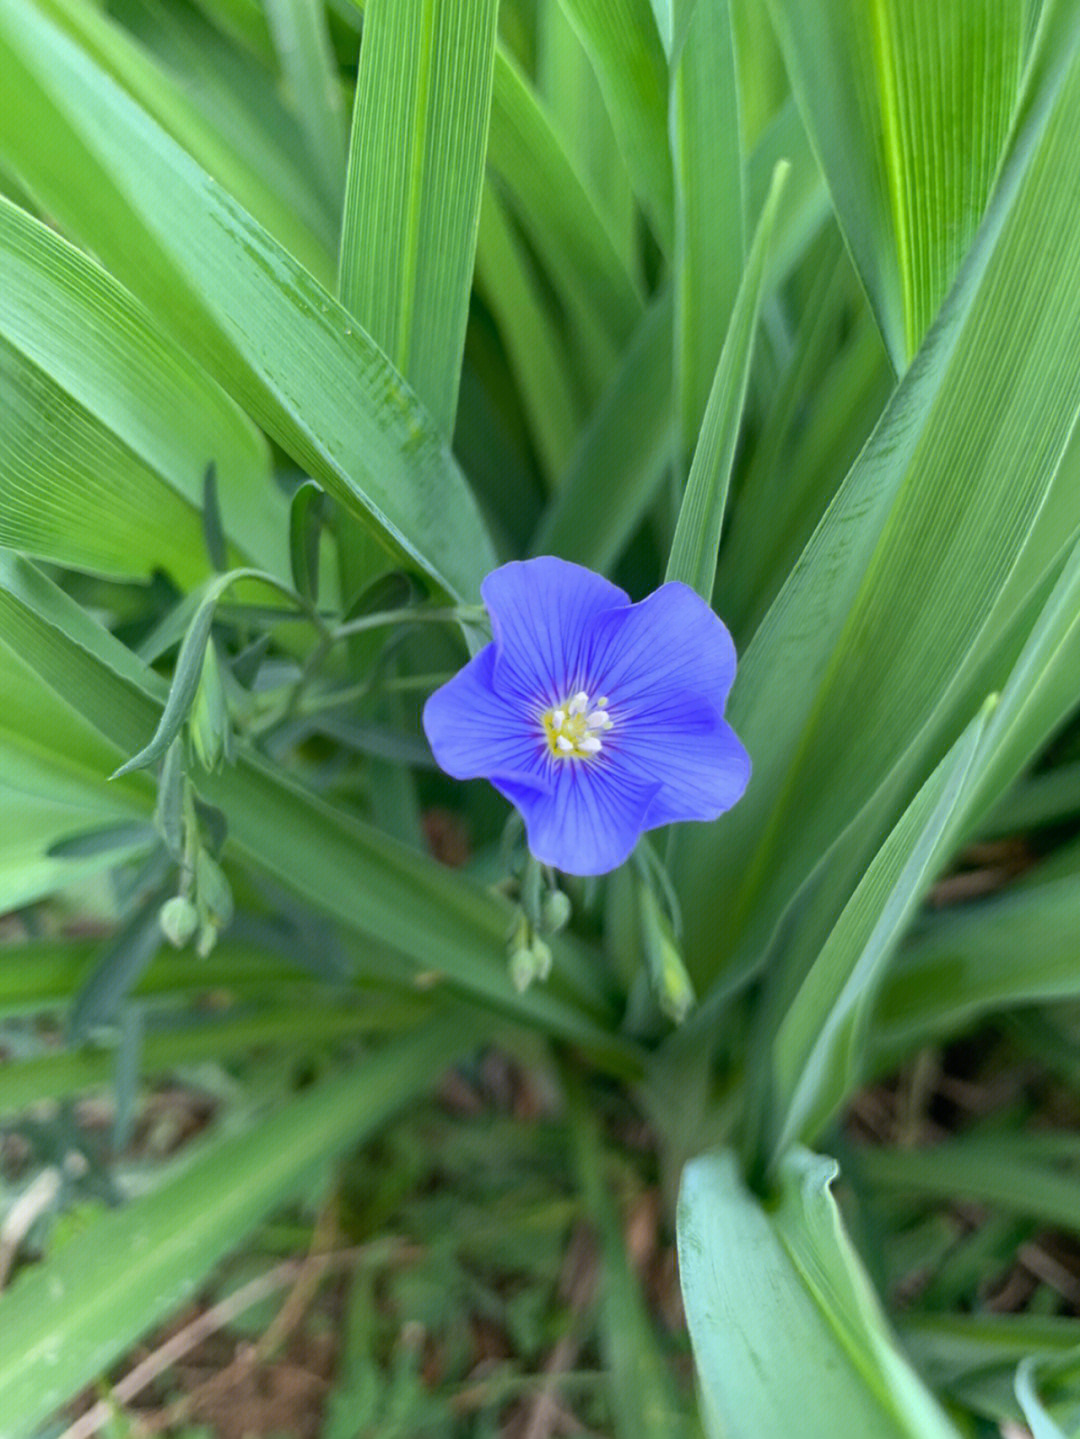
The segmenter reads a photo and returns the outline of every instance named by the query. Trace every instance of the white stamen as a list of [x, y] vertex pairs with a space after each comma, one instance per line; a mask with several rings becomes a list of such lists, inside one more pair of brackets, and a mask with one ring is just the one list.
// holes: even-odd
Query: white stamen
[[596, 709], [587, 715], [587, 723], [590, 728], [609, 728], [612, 722], [609, 717], [600, 709]]
[[559, 750], [565, 753], [571, 752], [574, 748], [574, 744], [572, 740], [563, 735], [556, 736], [556, 744]]
[[589, 701], [588, 693], [584, 691], [579, 691], [574, 695], [569, 704], [568, 708], [570, 716], [576, 716], [584, 712], [587, 708]]
[[600, 739], [592, 734], [583, 738], [579, 742], [579, 747], [582, 751], [592, 754], [599, 753], [602, 749], [602, 744]]
[[551, 716], [551, 724], [555, 729], [559, 729], [564, 724], [566, 717], [565, 711], [561, 709], [556, 709]]

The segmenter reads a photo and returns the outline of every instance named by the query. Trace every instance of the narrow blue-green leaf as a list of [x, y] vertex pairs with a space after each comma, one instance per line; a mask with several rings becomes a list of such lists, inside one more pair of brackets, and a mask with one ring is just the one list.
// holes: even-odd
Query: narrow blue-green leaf
[[837, 1171], [834, 1162], [796, 1148], [783, 1158], [779, 1202], [766, 1207], [744, 1187], [732, 1153], [697, 1158], [684, 1170], [678, 1210], [679, 1269], [687, 1318], [699, 1378], [706, 1429], [712, 1439], [762, 1439], [766, 1436], [797, 1435], [810, 1439], [956, 1439], [957, 1432], [914, 1373], [888, 1329], [875, 1293], [844, 1231], [830, 1187]]
[[164, 941], [155, 904], [134, 915], [105, 946], [93, 968], [74, 997], [69, 1020], [69, 1044], [78, 1045], [94, 1028], [115, 1021], [118, 1005], [137, 983], [151, 963]]
[[649, 0], [559, 0], [590, 58], [604, 97], [632, 182], [663, 249], [670, 251], [673, 238], [673, 185], [671, 155], [667, 140], [668, 71], [664, 50]]
[[316, 1167], [333, 1161], [351, 1144], [377, 1130], [390, 1116], [433, 1083], [443, 1069], [483, 1037], [474, 1019], [455, 1013], [443, 1016], [315, 1086], [238, 1135], [222, 1137], [153, 1193], [106, 1213], [43, 1264], [30, 1269], [4, 1298], [5, 1321], [0, 1333], [0, 1437], [23, 1439], [81, 1388], [96, 1378], [145, 1331], [182, 1306], [219, 1262], [277, 1206], [298, 1193]]
[[782, 161], [777, 168], [757, 227], [715, 373], [668, 560], [666, 581], [679, 580], [697, 591], [707, 602], [711, 602], [731, 469], [740, 428], [761, 299], [768, 250], [774, 219], [788, 168]]
[[987, 726], [988, 712], [984, 708], [920, 790], [866, 872], [783, 1016], [772, 1045], [773, 1090], [768, 1117], [774, 1159], [796, 1140], [813, 1141], [863, 1077], [866, 1028], [892, 952], [947, 855], [973, 784], [973, 761]]
[[342, 237], [340, 291], [342, 302], [407, 378], [445, 435], [453, 431], [474, 261], [491, 103], [497, 0], [368, 0], [365, 10]]
[[476, 507], [444, 438], [374, 343], [339, 305], [118, 88], [25, 0], [0, 3], [0, 60], [6, 79], [0, 98], [0, 149], [51, 213], [98, 253], [285, 449], [395, 554], [403, 555], [454, 597], [473, 599], [495, 559]]
[[735, 65], [728, 0], [696, 0], [687, 38], [672, 85], [670, 129], [675, 178], [675, 316], [676, 374], [682, 463], [688, 464], [697, 440], [743, 271], [745, 201]]
[[345, 181], [346, 137], [341, 87], [327, 29], [323, 0], [266, 0], [266, 16], [281, 66], [287, 93], [300, 119], [308, 149], [322, 191], [330, 207], [339, 208]]
[[671, 298], [665, 291], [648, 309], [570, 459], [565, 476], [529, 547], [533, 554], [553, 553], [602, 572], [608, 570], [616, 561], [656, 495], [670, 463], [673, 436], [672, 387]]

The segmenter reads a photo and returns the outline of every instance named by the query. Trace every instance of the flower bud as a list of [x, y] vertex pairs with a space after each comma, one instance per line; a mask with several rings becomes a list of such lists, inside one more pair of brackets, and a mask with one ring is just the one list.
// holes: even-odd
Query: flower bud
[[222, 761], [231, 758], [231, 730], [219, 663], [212, 639], [206, 647], [198, 688], [189, 719], [192, 744], [200, 763], [208, 773], [220, 768]]
[[181, 895], [177, 895], [165, 902], [159, 912], [159, 923], [162, 931], [168, 942], [178, 949], [183, 948], [191, 939], [195, 933], [199, 923], [197, 910], [191, 900]]
[[569, 897], [563, 891], [552, 889], [545, 893], [541, 907], [542, 930], [547, 934], [555, 934], [561, 931], [570, 920], [572, 909]]

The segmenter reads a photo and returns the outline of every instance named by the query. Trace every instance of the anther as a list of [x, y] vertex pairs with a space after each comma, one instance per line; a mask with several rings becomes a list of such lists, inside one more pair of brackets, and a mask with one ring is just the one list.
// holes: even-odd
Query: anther
[[588, 706], [589, 700], [588, 693], [584, 691], [580, 691], [573, 696], [568, 707], [570, 716], [576, 716], [584, 712]]
[[595, 736], [590, 735], [583, 738], [579, 741], [579, 748], [584, 752], [593, 754], [601, 752], [602, 747], [601, 739]]

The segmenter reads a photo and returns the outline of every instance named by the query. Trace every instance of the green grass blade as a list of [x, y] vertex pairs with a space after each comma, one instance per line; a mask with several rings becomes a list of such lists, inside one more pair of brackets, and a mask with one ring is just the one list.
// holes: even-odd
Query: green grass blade
[[657, 493], [671, 461], [673, 435], [671, 311], [670, 294], [664, 293], [650, 306], [571, 456], [564, 479], [529, 546], [533, 554], [553, 553], [602, 572], [611, 569]]
[[756, 230], [717, 366], [679, 515], [667, 566], [666, 581], [679, 580], [697, 591], [707, 602], [711, 602], [732, 463], [741, 423], [761, 299], [769, 241], [787, 169], [782, 163], [774, 174], [773, 182]]
[[[1080, 173], [1067, 160], [1080, 119], [1080, 77], [1075, 19], [1053, 50], [971, 256], [917, 364], [908, 372], [744, 656], [731, 703], [731, 719], [755, 762], [754, 784], [719, 832], [686, 835], [684, 883], [718, 886], [730, 897], [724, 934], [694, 932], [695, 906], [688, 906], [690, 952], [761, 951], [780, 913], [820, 859], [885, 779], [933, 714], [959, 667], [978, 650], [980, 635], [1038, 514], [1066, 449], [1080, 400], [1080, 354], [1073, 340], [1080, 321], [1080, 234], [1068, 219], [1080, 203]], [[970, 708], [941, 746], [948, 745], [970, 717]]]
[[479, 514], [443, 438], [376, 346], [344, 310], [139, 109], [66, 39], [23, 0], [4, 0], [0, 10], [0, 58], [6, 77], [0, 109], [0, 149], [63, 224], [93, 248], [267, 431], [387, 546], [456, 597], [472, 599], [494, 560]]
[[[990, 1137], [974, 1136], [948, 1140], [929, 1148], [878, 1148], [858, 1150], [857, 1168], [860, 1181], [880, 1188], [931, 1197], [952, 1204], [965, 1201], [988, 1205], [1075, 1233], [1080, 1231], [1080, 1175], [1062, 1169], [1055, 1158], [1025, 1153], [1024, 1136], [1004, 1134]], [[1065, 1142], [1075, 1148], [1075, 1135], [1068, 1134]], [[1049, 1132], [1038, 1136], [1043, 1140], [1052, 1137]]]
[[1027, 1006], [1080, 998], [1080, 974], [1075, 960], [1080, 942], [1080, 872], [1019, 888], [986, 901], [929, 918], [902, 950], [883, 990], [874, 1020], [872, 1042], [876, 1053], [875, 1068], [881, 1068], [926, 1042], [964, 1030], [987, 1014]]
[[610, 1191], [605, 1173], [605, 1150], [600, 1127], [579, 1084], [564, 1073], [568, 1095], [575, 1165], [584, 1200], [585, 1211], [596, 1233], [600, 1258], [599, 1299], [600, 1334], [614, 1424], [615, 1439], [689, 1439], [693, 1432], [688, 1416], [682, 1410], [667, 1360], [660, 1350], [648, 1308], [628, 1253], [619, 1213]]
[[350, 1145], [373, 1132], [432, 1083], [450, 1063], [477, 1043], [483, 1034], [474, 1021], [452, 1013], [383, 1048], [346, 1071], [330, 1077], [237, 1136], [220, 1139], [155, 1192], [102, 1216], [49, 1260], [27, 1273], [5, 1297], [5, 1322], [0, 1338], [0, 1434], [5, 1439], [23, 1439], [74, 1393], [94, 1379], [145, 1331], [185, 1303], [215, 1266], [277, 1206], [299, 1192], [315, 1168], [335, 1159]]
[[648, 0], [559, 0], [592, 62], [635, 191], [649, 218], [661, 247], [669, 253], [673, 238], [673, 183], [671, 155], [667, 140], [668, 73], [664, 50]]
[[769, 6], [794, 90], [831, 191], [837, 213], [898, 373], [903, 373], [938, 310], [970, 244], [993, 187], [1020, 92], [1026, 58], [1028, 0], [981, 0], [973, 4], [941, 5], [935, 0], [786, 0]]
[[735, 65], [728, 0], [696, 0], [686, 43], [673, 79], [670, 123], [675, 179], [676, 386], [681, 438], [681, 463], [689, 463], [702, 423], [722, 344], [731, 317], [743, 269], [745, 245], [743, 175]]
[[330, 208], [338, 210], [344, 189], [346, 152], [345, 125], [341, 88], [331, 47], [322, 0], [267, 0], [266, 13], [288, 92], [299, 118], [320, 188]]
[[843, 1229], [830, 1187], [837, 1171], [834, 1162], [796, 1148], [783, 1161], [779, 1202], [766, 1208], [743, 1187], [734, 1157], [729, 1153], [695, 1159], [684, 1172], [678, 1212], [679, 1265], [688, 1325], [698, 1370], [707, 1432], [715, 1439], [760, 1439], [766, 1435], [797, 1434], [813, 1439], [958, 1439], [957, 1433], [904, 1358], [889, 1331], [872, 1288]]
[[473, 269], [491, 102], [497, 0], [456, 0], [436, 5], [430, 0], [368, 0], [365, 11], [343, 228], [340, 281], [340, 298], [409, 381], [445, 435], [453, 431]]

